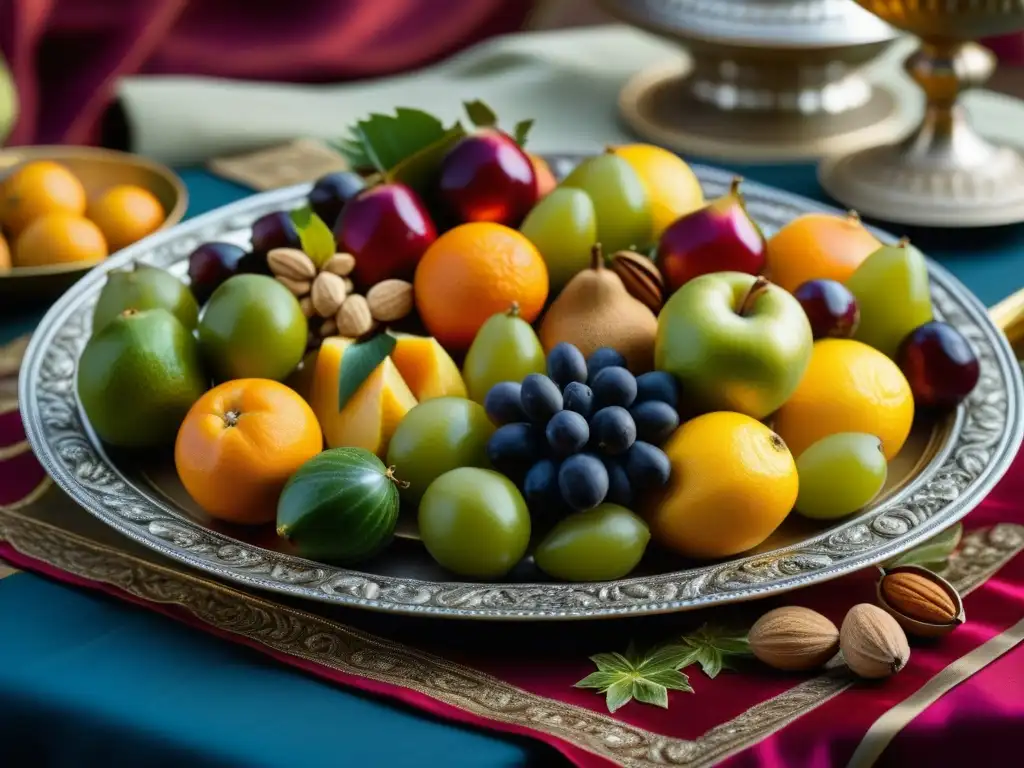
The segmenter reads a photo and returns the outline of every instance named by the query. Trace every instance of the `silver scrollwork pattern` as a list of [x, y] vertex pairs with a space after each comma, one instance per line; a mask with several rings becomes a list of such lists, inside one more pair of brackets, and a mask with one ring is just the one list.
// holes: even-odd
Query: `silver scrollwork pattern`
[[[930, 263], [935, 313], [964, 332], [980, 357], [982, 376], [945, 438], [943, 449], [900, 493], [870, 513], [798, 544], [757, 556], [680, 571], [598, 584], [509, 583], [483, 584], [430, 581], [372, 574], [323, 565], [244, 543], [202, 526], [163, 500], [150, 496], [123, 477], [82, 421], [75, 391], [75, 364], [89, 334], [91, 310], [108, 270], [139, 260], [182, 273], [187, 255], [200, 243], [211, 240], [245, 241], [250, 222], [263, 213], [300, 204], [307, 187], [299, 186], [261, 194], [199, 218], [142, 242], [86, 276], [52, 308], [35, 334], [25, 358], [20, 389], [23, 416], [32, 448], [56, 482], [83, 507], [121, 532], [181, 562], [248, 585], [329, 602], [403, 613], [427, 613], [458, 617], [544, 619], [657, 613], [732, 602], [794, 588], [876, 563], [910, 547], [965, 515], [984, 495], [1010, 463], [1022, 439], [1021, 372], [1004, 337], [989, 320], [983, 307], [940, 266]], [[744, 186], [748, 209], [769, 234], [802, 213], [830, 208], [750, 182]], [[731, 182], [731, 174], [698, 165], [696, 170], [709, 196], [723, 193]], [[554, 172], [563, 176], [580, 158], [566, 156], [550, 158]]]

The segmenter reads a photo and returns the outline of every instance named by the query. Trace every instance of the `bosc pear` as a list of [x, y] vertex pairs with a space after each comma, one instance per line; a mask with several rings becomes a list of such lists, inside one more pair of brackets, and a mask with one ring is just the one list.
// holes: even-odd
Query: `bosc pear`
[[573, 343], [587, 358], [600, 347], [611, 347], [623, 355], [631, 372], [638, 374], [651, 370], [653, 365], [654, 347], [658, 327], [657, 318], [647, 306], [628, 293], [619, 275], [605, 266], [601, 245], [597, 243], [592, 250], [590, 267], [577, 274], [565, 287], [544, 316], [538, 333], [546, 353], [560, 342]]

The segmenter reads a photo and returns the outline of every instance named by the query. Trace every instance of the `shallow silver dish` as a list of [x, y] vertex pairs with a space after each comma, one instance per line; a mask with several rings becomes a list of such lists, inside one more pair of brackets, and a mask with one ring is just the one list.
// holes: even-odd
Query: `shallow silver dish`
[[[299, 205], [309, 188], [302, 185], [253, 196], [148, 238], [94, 269], [52, 307], [33, 336], [19, 380], [21, 409], [32, 448], [56, 483], [82, 506], [120, 532], [173, 559], [231, 581], [318, 601], [398, 613], [463, 618], [532, 620], [629, 616], [677, 611], [753, 599], [827, 580], [895, 556], [960, 519], [979, 503], [1008, 466], [1020, 444], [1023, 426], [1021, 372], [1012, 350], [979, 301], [941, 266], [929, 263], [936, 314], [960, 329], [973, 343], [982, 363], [982, 378], [968, 401], [943, 421], [917, 424], [906, 449], [891, 463], [891, 479], [881, 499], [858, 516], [829, 527], [791, 520], [755, 553], [723, 562], [698, 564], [653, 553], [632, 578], [597, 584], [547, 583], [528, 561], [502, 584], [458, 581], [434, 564], [418, 541], [399, 538], [384, 554], [358, 571], [315, 563], [287, 553], [270, 528], [252, 531], [215, 524], [192, 504], [176, 480], [169, 456], [142, 458], [112, 453], [98, 443], [80, 409], [75, 390], [76, 361], [89, 335], [92, 308], [108, 271], [141, 260], [185, 275], [186, 257], [201, 241], [224, 240], [246, 244], [250, 221], [267, 212]], [[750, 182], [745, 188], [749, 209], [769, 234], [800, 213], [830, 209], [803, 198]], [[727, 190], [732, 174], [707, 167], [695, 168], [710, 198]], [[565, 174], [579, 158], [564, 155], [550, 160], [557, 175]]]

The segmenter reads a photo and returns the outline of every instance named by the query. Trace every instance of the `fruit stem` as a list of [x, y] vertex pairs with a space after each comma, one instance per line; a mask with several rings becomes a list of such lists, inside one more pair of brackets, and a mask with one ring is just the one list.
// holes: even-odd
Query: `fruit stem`
[[506, 313], [508, 317], [520, 317], [520, 306], [517, 301], [513, 301], [511, 304], [509, 309]]
[[738, 175], [733, 177], [730, 186], [729, 194], [733, 196], [738, 196], [740, 192], [740, 187], [745, 179], [741, 176]]
[[237, 425], [240, 415], [238, 411], [230, 410], [224, 414], [223, 419], [226, 427], [233, 427]]
[[897, 247], [902, 248], [906, 248], [910, 245], [910, 241], [909, 237], [904, 236], [896, 243]]
[[386, 477], [402, 489], [406, 489], [410, 486], [410, 482], [397, 479], [395, 475], [396, 465], [387, 466]]
[[591, 269], [596, 270], [600, 270], [603, 268], [604, 264], [603, 252], [601, 243], [596, 243], [592, 246], [591, 253]]
[[754, 304], [759, 296], [766, 291], [769, 285], [768, 279], [762, 276], [758, 276], [746, 295], [738, 311], [739, 316], [746, 316], [752, 309]]
[[123, 310], [120, 314], [121, 317], [130, 317], [139, 313], [138, 309], [130, 308]]
[[860, 214], [854, 210], [849, 210], [847, 213], [847, 217], [849, 222], [855, 224], [861, 224], [861, 219]]

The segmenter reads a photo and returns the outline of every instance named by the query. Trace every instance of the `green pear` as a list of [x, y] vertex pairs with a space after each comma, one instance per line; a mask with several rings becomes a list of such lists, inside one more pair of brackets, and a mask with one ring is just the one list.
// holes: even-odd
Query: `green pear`
[[846, 286], [857, 300], [860, 316], [854, 338], [873, 347], [894, 359], [904, 338], [921, 325], [933, 319], [933, 314], [926, 261], [920, 251], [904, 239], [895, 245], [883, 246], [868, 256], [846, 282]]
[[586, 159], [570, 173], [560, 186], [579, 189], [587, 193], [593, 203], [597, 219], [597, 238], [606, 254], [621, 250], [647, 250], [653, 237], [653, 222], [649, 197], [643, 181], [626, 160], [610, 152]]
[[669, 300], [659, 315], [655, 354], [655, 367], [676, 377], [690, 405], [699, 412], [736, 411], [760, 420], [777, 410], [795, 391], [809, 363], [813, 341], [811, 327], [803, 308], [789, 292], [763, 278], [737, 272], [718, 272], [699, 276], [685, 283]]
[[207, 379], [203, 372], [197, 343], [193, 335], [165, 308], [139, 312], [129, 310], [111, 320], [87, 342], [78, 362], [77, 389], [79, 399], [93, 429], [104, 442], [121, 447], [153, 447], [171, 445], [186, 414], [207, 388]]
[[482, 404], [489, 390], [496, 384], [503, 381], [521, 382], [530, 373], [546, 373], [546, 358], [544, 350], [531, 324], [519, 316], [518, 303], [514, 303], [507, 312], [496, 314], [487, 319], [477, 333], [466, 355], [463, 366], [463, 377], [470, 399]]
[[560, 187], [552, 191], [531, 210], [519, 229], [537, 248], [545, 261], [548, 271], [551, 296], [556, 295], [575, 275], [589, 266], [591, 259], [591, 249], [597, 240], [597, 219], [594, 205], [587, 193], [579, 189], [568, 187]]
[[132, 268], [110, 272], [98, 299], [93, 316], [93, 334], [97, 333], [112, 320], [128, 309], [140, 311], [162, 308], [172, 313], [190, 331], [196, 329], [199, 312], [198, 304], [190, 289], [181, 281], [165, 270], [148, 265], [136, 263]]

